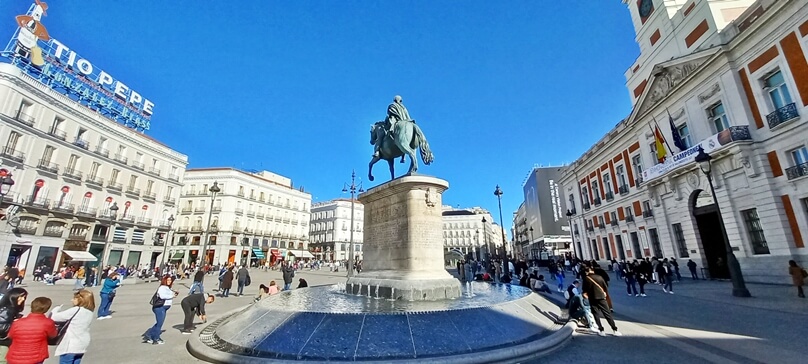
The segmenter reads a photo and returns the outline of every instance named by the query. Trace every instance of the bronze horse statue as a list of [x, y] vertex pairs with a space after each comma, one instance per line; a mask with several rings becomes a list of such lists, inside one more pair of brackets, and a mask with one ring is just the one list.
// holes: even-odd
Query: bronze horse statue
[[409, 156], [411, 164], [406, 175], [410, 175], [416, 173], [418, 168], [418, 163], [415, 155], [416, 149], [420, 149], [420, 153], [423, 163], [427, 165], [431, 164], [434, 158], [427, 141], [423, 133], [417, 124], [413, 121], [400, 121], [395, 124], [393, 136], [387, 133], [385, 122], [381, 121], [371, 125], [371, 137], [370, 144], [375, 145], [378, 138], [384, 138], [379, 149], [379, 156], [374, 156], [369, 165], [369, 170], [368, 177], [371, 182], [375, 179], [372, 173], [372, 168], [375, 163], [382, 159], [388, 162], [391, 178], [395, 180], [394, 167], [394, 160], [405, 155]]

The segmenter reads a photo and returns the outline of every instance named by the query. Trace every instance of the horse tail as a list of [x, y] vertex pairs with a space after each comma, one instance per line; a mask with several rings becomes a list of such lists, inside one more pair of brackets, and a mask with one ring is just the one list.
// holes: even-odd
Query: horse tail
[[423, 133], [418, 125], [412, 122], [417, 140], [417, 144], [420, 150], [421, 158], [424, 164], [429, 165], [433, 162], [434, 158], [433, 154], [430, 149], [429, 144]]

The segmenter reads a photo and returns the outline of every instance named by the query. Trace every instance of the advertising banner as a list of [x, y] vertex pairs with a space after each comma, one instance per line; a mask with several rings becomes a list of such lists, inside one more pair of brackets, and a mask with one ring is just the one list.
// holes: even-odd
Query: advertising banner
[[[699, 148], [703, 148], [705, 152], [709, 154], [722, 149], [729, 143], [738, 140], [743, 140], [748, 138], [748, 129], [744, 129], [739, 127], [731, 127], [720, 132], [702, 141], [698, 144], [681, 152], [674, 155], [663, 163], [655, 165], [642, 171], [642, 175], [643, 181], [647, 182], [659, 178], [672, 171], [681, 167], [695, 162], [695, 158], [699, 152]], [[735, 137], [733, 133], [740, 135], [740, 138]]]

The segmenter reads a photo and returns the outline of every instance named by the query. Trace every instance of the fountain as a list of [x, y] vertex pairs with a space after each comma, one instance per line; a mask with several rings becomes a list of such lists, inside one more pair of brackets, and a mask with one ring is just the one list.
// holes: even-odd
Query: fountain
[[441, 212], [441, 195], [448, 187], [448, 182], [432, 177], [418, 175], [403, 177], [373, 188], [358, 197], [365, 206], [364, 270], [343, 284], [286, 291], [244, 308], [229, 313], [204, 328], [187, 342], [189, 351], [199, 359], [220, 363], [250, 363], [306, 361], [323, 362], [357, 361], [385, 363], [434, 360], [444, 363], [518, 362], [545, 355], [571, 338], [572, 326], [559, 321], [559, 307], [521, 286], [478, 282], [462, 285], [443, 268], [443, 246]]

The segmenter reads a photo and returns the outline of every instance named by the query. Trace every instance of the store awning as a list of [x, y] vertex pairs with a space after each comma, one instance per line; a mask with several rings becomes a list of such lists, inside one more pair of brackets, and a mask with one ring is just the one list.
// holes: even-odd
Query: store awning
[[271, 254], [276, 257], [280, 257], [282, 256], [278, 250], [276, 249], [274, 249], [270, 251]]
[[180, 251], [175, 253], [174, 254], [171, 258], [171, 260], [179, 260], [183, 259], [185, 253], [184, 251]]
[[265, 259], [265, 256], [262, 250], [261, 249], [253, 248], [253, 252], [256, 258], [261, 259]]
[[94, 262], [98, 260], [95, 256], [90, 253], [86, 251], [76, 251], [64, 250], [63, 252], [70, 257], [72, 261], [79, 261]]
[[289, 254], [293, 255], [300, 258], [314, 258], [314, 257], [310, 252], [306, 251], [289, 251]]

